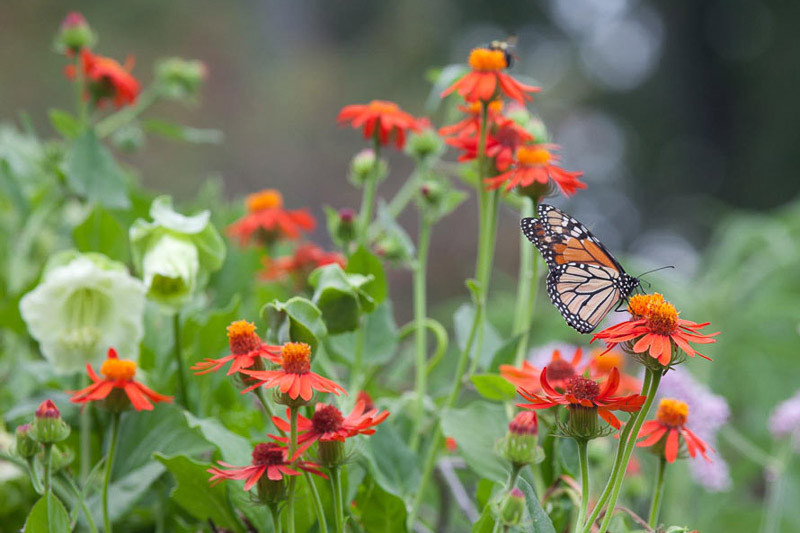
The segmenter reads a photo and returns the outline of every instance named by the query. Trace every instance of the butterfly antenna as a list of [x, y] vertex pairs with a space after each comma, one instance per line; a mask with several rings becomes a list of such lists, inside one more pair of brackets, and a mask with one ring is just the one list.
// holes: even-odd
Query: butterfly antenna
[[641, 278], [645, 275], [662, 270], [669, 269], [673, 269], [676, 267], [673, 265], [670, 265], [661, 267], [648, 271], [647, 271], [637, 276], [636, 277], [636, 278], [641, 280]]

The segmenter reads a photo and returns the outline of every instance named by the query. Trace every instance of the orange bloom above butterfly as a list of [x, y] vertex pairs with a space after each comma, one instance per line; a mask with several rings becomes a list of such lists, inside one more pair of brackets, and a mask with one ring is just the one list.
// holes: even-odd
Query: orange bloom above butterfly
[[540, 92], [540, 88], [521, 83], [503, 71], [508, 67], [506, 57], [503, 51], [486, 48], [476, 48], [471, 51], [468, 62], [472, 70], [441, 93], [441, 97], [445, 97], [454, 92], [464, 97], [467, 102], [486, 102], [494, 100], [501, 94], [522, 103], [526, 100], [531, 100], [530, 93]]
[[284, 209], [282, 195], [277, 190], [267, 189], [248, 196], [246, 203], [248, 213], [228, 227], [228, 233], [239, 238], [242, 244], [255, 240], [268, 245], [280, 239], [298, 239], [302, 232], [312, 231], [317, 223], [307, 209], [291, 210]]
[[655, 446], [663, 441], [663, 454], [668, 463], [672, 463], [677, 459], [680, 447], [680, 439], [682, 438], [686, 445], [689, 456], [694, 458], [699, 452], [707, 462], [712, 460], [707, 456], [706, 450], [711, 448], [686, 427], [689, 409], [687, 404], [678, 400], [666, 398], [660, 401], [655, 420], [646, 421], [642, 426], [637, 438], [642, 439], [636, 446], [643, 447]]
[[376, 138], [381, 145], [388, 145], [393, 139], [396, 147], [402, 149], [405, 143], [406, 135], [409, 130], [415, 132], [420, 131], [420, 122], [414, 117], [400, 108], [396, 103], [379, 100], [374, 100], [365, 105], [350, 105], [343, 107], [336, 120], [341, 124], [350, 123], [355, 129], [362, 128], [364, 139]]
[[521, 146], [517, 150], [514, 165], [512, 169], [497, 176], [484, 180], [490, 190], [497, 189], [504, 185], [506, 190], [510, 190], [518, 186], [524, 188], [538, 183], [546, 186], [552, 181], [561, 191], [566, 196], [570, 196], [580, 189], [586, 189], [586, 184], [579, 180], [583, 172], [569, 172], [558, 166], [559, 156], [552, 153], [556, 146], [549, 144], [534, 144]]
[[104, 376], [103, 380], [98, 376], [89, 364], [87, 364], [87, 372], [93, 383], [89, 386], [81, 390], [72, 393], [71, 402], [81, 404], [104, 400], [116, 390], [124, 392], [134, 409], [138, 411], [154, 409], [152, 403], [171, 402], [173, 397], [160, 395], [134, 379], [137, 367], [135, 361], [119, 359], [116, 350], [109, 348], [108, 357], [101, 367], [100, 373]]

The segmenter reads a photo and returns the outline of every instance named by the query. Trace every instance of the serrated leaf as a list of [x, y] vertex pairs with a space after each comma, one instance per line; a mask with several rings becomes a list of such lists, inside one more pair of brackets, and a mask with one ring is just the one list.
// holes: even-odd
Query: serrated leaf
[[490, 400], [499, 402], [510, 401], [514, 399], [516, 395], [516, 387], [512, 384], [505, 380], [502, 376], [494, 374], [483, 374], [481, 375], [472, 375], [471, 380], [477, 391], [482, 396]]
[[71, 189], [91, 202], [97, 202], [107, 207], [116, 208], [126, 208], [130, 206], [125, 177], [123, 172], [108, 149], [99, 141], [93, 131], [89, 130], [77, 138], [72, 144], [63, 164], [68, 183]]
[[391, 424], [384, 423], [378, 428], [376, 433], [366, 440], [366, 449], [365, 454], [371, 467], [371, 473], [376, 482], [385, 490], [399, 497], [406, 498], [413, 493], [418, 486], [420, 472], [417, 463], [416, 456], [405, 443], [404, 440]]
[[518, 486], [525, 495], [530, 522], [528, 531], [535, 533], [557, 533], [550, 518], [543, 509], [533, 487], [523, 478], [519, 478], [518, 482]]

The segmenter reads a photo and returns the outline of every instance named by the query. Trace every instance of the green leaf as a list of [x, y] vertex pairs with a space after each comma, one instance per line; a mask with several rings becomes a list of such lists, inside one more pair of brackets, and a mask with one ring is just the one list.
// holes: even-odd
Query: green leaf
[[225, 328], [232, 322], [239, 318], [241, 304], [239, 295], [234, 295], [226, 307], [215, 309], [202, 308], [195, 310], [187, 317], [182, 325], [181, 338], [183, 351], [190, 359], [188, 363], [193, 363], [208, 357], [214, 358], [228, 349], [228, 341]]
[[523, 478], [519, 478], [518, 482], [518, 486], [525, 495], [526, 499], [530, 522], [528, 531], [535, 533], [557, 533], [550, 518], [541, 506], [538, 498], [532, 486]]
[[260, 315], [266, 321], [274, 335], [281, 342], [289, 341], [296, 342], [303, 342], [309, 345], [315, 354], [321, 340], [327, 336], [327, 329], [322, 317], [322, 313], [318, 307], [308, 299], [298, 296], [283, 302], [276, 300], [263, 306]]
[[478, 520], [473, 524], [472, 533], [493, 533], [495, 524], [494, 513], [491, 506], [487, 504], [484, 508]]
[[507, 479], [507, 469], [505, 463], [494, 452], [495, 442], [504, 436], [507, 430], [507, 419], [504, 407], [498, 404], [491, 404], [484, 402], [474, 402], [462, 409], [446, 409], [441, 416], [441, 422], [444, 435], [455, 439], [458, 447], [458, 451], [470, 467], [474, 471], [481, 477], [502, 483]]
[[72, 144], [64, 162], [64, 168], [68, 183], [71, 189], [91, 202], [97, 202], [107, 207], [127, 208], [131, 204], [128, 196], [125, 176], [108, 149], [100, 143], [93, 131], [89, 130], [76, 139]]
[[82, 129], [79, 121], [71, 114], [65, 111], [58, 109], [51, 109], [48, 114], [51, 122], [55, 130], [59, 133], [66, 139], [70, 140], [78, 137]]
[[[475, 315], [475, 309], [472, 305], [464, 304], [455, 311], [453, 318], [456, 342], [460, 350], [464, 350], [472, 327]], [[479, 368], [485, 369], [490, 366], [494, 353], [502, 346], [502, 341], [499, 335], [493, 327], [487, 322], [484, 328], [483, 345], [479, 364]], [[474, 356], [474, 350], [470, 355], [472, 359]]]
[[230, 503], [227, 492], [227, 485], [223, 483], [212, 487], [208, 484], [209, 475], [206, 471], [208, 464], [195, 461], [183, 455], [169, 457], [161, 454], [153, 455], [175, 477], [176, 485], [170, 494], [171, 499], [179, 505], [191, 515], [201, 521], [213, 520], [216, 525], [241, 532], [243, 528], [236, 516], [235, 512]]
[[503, 402], [513, 400], [516, 395], [516, 387], [512, 384], [505, 380], [502, 376], [493, 374], [472, 375], [471, 380], [479, 394], [490, 400]]
[[361, 510], [361, 523], [366, 531], [379, 531], [385, 533], [406, 533], [406, 519], [407, 515], [406, 506], [402, 499], [384, 490], [370, 477], [360, 486], [357, 496], [357, 506]]
[[375, 303], [371, 296], [363, 288], [372, 280], [372, 276], [366, 276], [359, 274], [346, 274], [337, 263], [321, 267], [312, 272], [309, 278], [310, 284], [316, 289], [312, 299], [322, 313], [322, 317], [330, 334], [340, 333], [357, 329], [360, 324], [359, 316], [363, 313], [371, 313], [374, 309]]
[[[396, 353], [398, 344], [397, 328], [390, 303], [386, 302], [376, 308], [374, 312], [366, 316], [364, 322], [365, 332], [363, 361], [367, 365], [381, 365], [392, 359]], [[357, 339], [357, 332], [349, 332], [329, 337], [329, 341], [326, 347], [334, 358], [345, 363], [352, 363]]]
[[247, 439], [227, 429], [221, 422], [216, 419], [211, 418], [201, 419], [185, 410], [184, 415], [190, 428], [197, 429], [207, 441], [215, 445], [218, 449], [224, 461], [235, 465], [247, 465], [251, 460], [251, 455], [253, 447]]
[[508, 340], [497, 349], [492, 356], [490, 365], [489, 366], [489, 370], [496, 372], [499, 370], [499, 366], [503, 364], [513, 364], [516, 356], [516, 351], [522, 335], [517, 335]]
[[224, 140], [224, 134], [220, 130], [212, 129], [201, 129], [189, 127], [158, 119], [148, 119], [141, 122], [142, 129], [147, 132], [156, 134], [167, 139], [182, 141], [193, 143], [218, 144]]
[[100, 205], [96, 205], [88, 215], [85, 220], [75, 227], [73, 236], [77, 249], [83, 252], [99, 252], [114, 260], [127, 262], [129, 253], [127, 230], [112, 214]]
[[405, 498], [412, 494], [418, 487], [420, 474], [417, 462], [416, 456], [405, 443], [403, 439], [393, 426], [385, 422], [378, 428], [376, 433], [366, 440], [366, 446], [365, 455], [370, 465], [370, 471], [374, 479], [384, 490], [400, 497]]
[[24, 533], [67, 533], [71, 531], [69, 517], [64, 507], [58, 498], [50, 492], [39, 499], [33, 507], [25, 522]]
[[359, 246], [355, 253], [350, 256], [347, 262], [345, 272], [349, 274], [360, 274], [366, 276], [371, 276], [372, 280], [367, 283], [363, 286], [363, 290], [373, 299], [376, 304], [380, 304], [386, 299], [388, 291], [387, 283], [385, 273], [381, 261], [363, 246]]

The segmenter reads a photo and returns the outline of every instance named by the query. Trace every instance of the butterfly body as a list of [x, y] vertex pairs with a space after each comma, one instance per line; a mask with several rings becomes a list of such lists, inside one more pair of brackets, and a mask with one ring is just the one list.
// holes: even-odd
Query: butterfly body
[[596, 237], [576, 219], [550, 205], [540, 204], [536, 218], [524, 218], [521, 222], [521, 227], [525, 235], [539, 250], [548, 266], [547, 289], [550, 299], [569, 325], [581, 333], [591, 332], [613, 307], [628, 297], [639, 284], [639, 280], [627, 274], [619, 263]]

